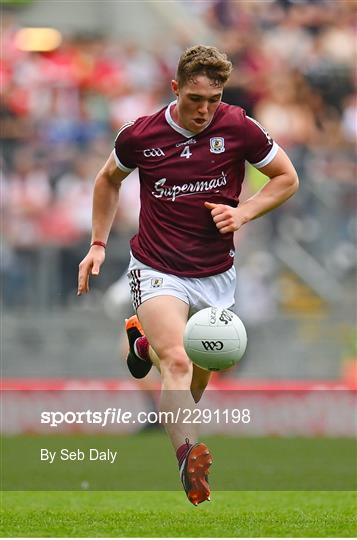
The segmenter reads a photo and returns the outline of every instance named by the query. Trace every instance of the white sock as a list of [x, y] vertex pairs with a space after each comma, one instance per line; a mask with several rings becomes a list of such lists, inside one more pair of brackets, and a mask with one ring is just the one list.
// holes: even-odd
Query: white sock
[[138, 339], [139, 339], [141, 338], [137, 338], [134, 343], [134, 346], [133, 346], [135, 354], [142, 360], [145, 361], [145, 359], [141, 357], [139, 353], [138, 354], [137, 346], [136, 344]]

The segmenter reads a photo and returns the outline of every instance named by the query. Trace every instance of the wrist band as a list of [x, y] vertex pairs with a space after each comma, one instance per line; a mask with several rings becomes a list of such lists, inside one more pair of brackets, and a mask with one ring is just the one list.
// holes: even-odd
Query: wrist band
[[105, 250], [106, 248], [106, 243], [101, 241], [94, 241], [91, 243], [91, 247], [94, 246], [100, 246], [104, 248]]

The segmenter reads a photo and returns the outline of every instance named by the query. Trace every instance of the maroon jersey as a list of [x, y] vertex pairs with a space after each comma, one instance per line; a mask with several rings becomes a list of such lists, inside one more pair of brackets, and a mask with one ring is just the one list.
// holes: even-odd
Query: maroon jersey
[[129, 122], [121, 128], [115, 142], [115, 157], [118, 167], [126, 173], [139, 168], [141, 207], [138, 233], [131, 240], [131, 252], [140, 261], [160, 271], [184, 277], [204, 277], [224, 272], [232, 266], [234, 254], [233, 233], [223, 235], [219, 233], [209, 211], [204, 205], [205, 201], [237, 207], [245, 170], [245, 159], [257, 167], [265, 167], [275, 156], [279, 147], [258, 123], [246, 115], [243, 109], [223, 103], [219, 105], [210, 124], [200, 134], [194, 134], [176, 124], [170, 114], [171, 105], [150, 116], [140, 117], [134, 122]]

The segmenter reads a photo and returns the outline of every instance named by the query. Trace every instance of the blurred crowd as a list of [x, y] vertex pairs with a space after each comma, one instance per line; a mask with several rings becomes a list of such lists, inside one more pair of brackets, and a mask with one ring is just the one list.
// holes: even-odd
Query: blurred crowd
[[[168, 46], [148, 43], [145, 49], [134, 42], [121, 42], [98, 35], [67, 35], [59, 48], [48, 53], [24, 52], [16, 48], [15, 38], [18, 27], [15, 14], [3, 15], [0, 111], [1, 133], [1, 159], [2, 273], [9, 275], [23, 253], [45, 246], [55, 246], [76, 251], [79, 260], [83, 254], [80, 247], [89, 241], [91, 221], [91, 198], [94, 176], [111, 151], [116, 132], [125, 121], [154, 112], [171, 100], [170, 84], [181, 51], [195, 42], [180, 29]], [[206, 23], [214, 39], [212, 43], [227, 53], [235, 68], [224, 95], [224, 101], [242, 106], [265, 126], [293, 159], [303, 183], [315, 184], [318, 190], [326, 183], [352, 185], [355, 175], [354, 154], [357, 128], [356, 55], [357, 2], [350, 0], [298, 0], [252, 1], [208, 0], [204, 2], [183, 2], [185, 7]], [[123, 191], [112, 235], [127, 236], [135, 229], [139, 206], [136, 174]], [[300, 213], [315, 211], [303, 184], [302, 195], [294, 211]], [[353, 212], [353, 202], [347, 189], [348, 196], [342, 197], [337, 210], [343, 219]], [[342, 226], [352, 228], [350, 221]]]

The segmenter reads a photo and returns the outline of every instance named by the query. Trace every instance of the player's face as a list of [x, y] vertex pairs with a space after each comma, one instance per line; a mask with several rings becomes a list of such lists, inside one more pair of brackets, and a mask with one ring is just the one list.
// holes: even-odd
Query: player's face
[[218, 85], [204, 75], [197, 75], [194, 80], [189, 81], [183, 86], [179, 87], [177, 80], [172, 82], [172, 89], [177, 97], [177, 103], [176, 107], [173, 111], [173, 118], [177, 123], [186, 129], [194, 133], [199, 133], [209, 124], [213, 116], [221, 101], [223, 90], [223, 86]]

